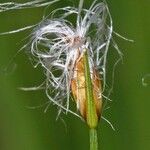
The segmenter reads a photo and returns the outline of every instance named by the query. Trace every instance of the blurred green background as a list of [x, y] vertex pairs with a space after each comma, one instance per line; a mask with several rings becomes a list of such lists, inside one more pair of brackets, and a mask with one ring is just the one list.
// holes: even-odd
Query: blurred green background
[[[26, 54], [22, 51], [11, 61], [10, 61], [16, 53], [28, 40], [24, 39], [32, 32], [29, 30], [23, 32], [4, 36], [0, 36], [0, 150], [84, 150], [88, 150], [89, 148], [88, 130], [85, 124], [77, 118], [69, 114], [67, 115], [62, 115], [56, 122], [57, 111], [56, 106], [51, 105], [45, 114], [44, 111], [47, 105], [45, 104], [48, 100], [43, 91], [25, 92], [18, 89], [18, 87], [28, 87], [38, 85], [44, 80], [44, 77], [41, 68], [34, 69]], [[131, 43], [118, 38], [115, 38], [124, 55], [123, 62], [118, 65], [115, 74], [115, 80], [113, 92], [110, 98], [114, 100], [110, 105], [111, 108], [103, 114], [113, 123], [113, 124], [117, 131], [113, 131], [106, 122], [102, 120], [99, 126], [99, 136], [100, 150], [150, 150], [150, 78], [146, 75], [150, 73], [150, 0], [110, 0], [112, 1], [107, 0], [113, 18], [115, 31], [126, 37], [134, 40], [135, 42]], [[0, 32], [9, 31], [39, 22], [43, 15], [44, 8], [37, 8], [33, 9], [29, 9], [0, 13]], [[58, 5], [70, 5], [71, 1], [62, 0]], [[108, 68], [114, 60], [113, 54], [109, 56], [109, 61]], [[142, 77], [146, 77], [145, 80], [149, 83], [146, 87], [142, 83]], [[56, 3], [53, 7], [49, 7], [47, 11], [48, 13], [54, 7], [58, 7]], [[87, 1], [85, 0], [86, 6], [89, 6], [92, 1]], [[30, 107], [35, 107], [35, 109], [28, 108]], [[7, 2], [3, 0], [2, 2]]]

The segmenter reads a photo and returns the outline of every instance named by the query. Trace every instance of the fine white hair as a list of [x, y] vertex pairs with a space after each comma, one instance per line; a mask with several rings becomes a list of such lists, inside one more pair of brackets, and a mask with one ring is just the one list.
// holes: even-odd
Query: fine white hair
[[[74, 67], [77, 59], [81, 57], [86, 49], [88, 53], [91, 71], [92, 74], [92, 68], [95, 67], [98, 71], [103, 82], [103, 91], [104, 91], [106, 84], [106, 71], [107, 55], [110, 41], [121, 57], [121, 53], [117, 45], [112, 38], [112, 34], [114, 33], [122, 38], [124, 38], [117, 33], [113, 31], [113, 24], [111, 16], [108, 8], [106, 2], [98, 2], [98, 0], [94, 0], [89, 9], [83, 9], [83, 0], [80, 0], [78, 8], [69, 6], [53, 10], [50, 15], [37, 25], [36, 26], [32, 33], [31, 41], [25, 46], [29, 48], [32, 55], [36, 61], [37, 65], [41, 65], [44, 71], [46, 77], [45, 88], [46, 94], [50, 100], [60, 108], [58, 112], [64, 111], [72, 113], [77, 116], [79, 115], [69, 109], [70, 93], [70, 86], [74, 71]], [[37, 7], [47, 6], [60, 0], [45, 1], [47, 0], [35, 0], [30, 2], [24, 3], [18, 3], [12, 2], [4, 3], [0, 3], [0, 12], [8, 11], [10, 10]], [[1, 34], [6, 34], [18, 32], [34, 27], [34, 26], [30, 26]], [[76, 22], [72, 23], [69, 18], [75, 18]], [[33, 90], [41, 88], [41, 87], [34, 87]], [[42, 83], [42, 89], [44, 85]], [[103, 93], [99, 94], [103, 96]]]
[[41, 7], [51, 5], [51, 4], [56, 2], [61, 0], [53, 0], [49, 1], [45, 0], [34, 0], [29, 2], [24, 3], [20, 3], [14, 2], [13, 1], [4, 3], [0, 3], [0, 12], [2, 12], [12, 10], [23, 9], [30, 8]]
[[[71, 81], [73, 77], [74, 65], [78, 58], [83, 55], [84, 50], [87, 49], [89, 54], [90, 68], [94, 67], [101, 72], [101, 78], [104, 82], [103, 88], [105, 85], [105, 69], [107, 53], [112, 34], [113, 29], [112, 28], [112, 22], [107, 5], [104, 3], [99, 3], [95, 0], [89, 9], [80, 9], [73, 7], [65, 7], [54, 10], [51, 14], [51, 19], [46, 19], [39, 24], [34, 30], [32, 35], [32, 39], [30, 43], [31, 47], [30, 49], [33, 56], [37, 58], [37, 62], [44, 68], [46, 77], [47, 77], [46, 82], [46, 93], [50, 100], [57, 104], [61, 108], [65, 109], [68, 113], [69, 109], [70, 87]], [[76, 15], [76, 24], [73, 25], [67, 18], [72, 15]], [[106, 23], [107, 15], [109, 18], [110, 23], [109, 25]], [[59, 13], [59, 18], [55, 16]]]

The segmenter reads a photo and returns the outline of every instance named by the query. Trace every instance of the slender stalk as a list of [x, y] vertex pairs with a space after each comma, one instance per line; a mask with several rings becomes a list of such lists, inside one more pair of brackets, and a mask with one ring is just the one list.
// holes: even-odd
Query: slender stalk
[[86, 117], [87, 123], [89, 127], [90, 135], [90, 150], [98, 150], [97, 131], [96, 128], [98, 124], [98, 117], [96, 111], [96, 107], [94, 102], [93, 89], [91, 75], [89, 61], [88, 53], [87, 50], [85, 50], [84, 59], [85, 76], [86, 95], [86, 107], [87, 105]]
[[93, 89], [91, 77], [90, 67], [89, 63], [89, 59], [87, 50], [85, 50], [85, 53], [83, 57], [84, 57], [84, 61], [85, 77], [85, 85], [86, 89], [85, 87], [86, 93], [86, 108], [87, 106], [86, 117], [87, 123], [90, 129], [91, 128], [96, 128], [98, 123], [98, 117], [96, 111], [96, 107], [94, 101], [93, 93]]
[[90, 136], [90, 150], [98, 150], [98, 144], [97, 131], [96, 129], [90, 129], [90, 134], [89, 132]]

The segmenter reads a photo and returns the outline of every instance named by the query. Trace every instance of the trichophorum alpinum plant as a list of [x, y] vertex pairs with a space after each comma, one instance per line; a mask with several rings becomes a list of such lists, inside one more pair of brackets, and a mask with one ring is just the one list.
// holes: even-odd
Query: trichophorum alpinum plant
[[[55, 104], [59, 108], [58, 114], [63, 113], [71, 113], [85, 121], [89, 128], [90, 132], [90, 150], [98, 150], [97, 129], [98, 123], [101, 118], [108, 122], [111, 126], [113, 128], [110, 122], [102, 116], [102, 114], [104, 107], [103, 102], [109, 100], [104, 94], [106, 83], [106, 67], [108, 50], [111, 43], [121, 57], [121, 53], [117, 45], [112, 38], [113, 33], [121, 37], [120, 35], [113, 31], [112, 19], [106, 2], [98, 2], [98, 0], [94, 0], [90, 7], [87, 9], [83, 7], [84, 0], [80, 0], [77, 8], [71, 6], [67, 6], [62, 8], [58, 8], [52, 11], [50, 15], [46, 17], [37, 25], [29, 26], [9, 32], [1, 33], [1, 35], [14, 33], [29, 29], [30, 28], [34, 28], [29, 43], [23, 46], [23, 49], [29, 49], [32, 56], [33, 56], [37, 66], [39, 65], [43, 68], [46, 79], [40, 86], [34, 89], [44, 88], [47, 96], [51, 102]], [[46, 6], [51, 5], [60, 0], [45, 1], [47, 0], [35, 0], [25, 3], [16, 3], [14, 2], [0, 3], [0, 12], [12, 10]], [[79, 112], [75, 112], [70, 109], [70, 104], [72, 98]], [[71, 22], [69, 18], [73, 16], [77, 21]], [[32, 91], [32, 88], [28, 89]]]

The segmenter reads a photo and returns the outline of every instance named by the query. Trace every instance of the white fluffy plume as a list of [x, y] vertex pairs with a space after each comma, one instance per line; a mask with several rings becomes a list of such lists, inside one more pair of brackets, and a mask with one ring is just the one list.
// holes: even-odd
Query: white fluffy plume
[[[46, 94], [50, 100], [60, 108], [60, 111], [70, 112], [77, 116], [79, 115], [70, 110], [69, 106], [70, 96], [70, 87], [71, 81], [73, 77], [74, 67], [76, 61], [83, 53], [85, 49], [89, 52], [89, 57], [90, 67], [96, 67], [100, 74], [101, 78], [103, 82], [103, 89], [105, 89], [106, 81], [106, 65], [108, 49], [110, 44], [111, 40], [115, 49], [121, 54], [116, 44], [112, 39], [113, 27], [112, 19], [108, 8], [106, 3], [102, 2], [100, 3], [96, 0], [92, 4], [89, 9], [83, 9], [83, 0], [80, 0], [79, 6], [78, 8], [69, 6], [61, 8], [56, 9], [51, 12], [49, 19], [47, 18], [38, 24], [33, 31], [32, 36], [30, 41], [27, 45], [30, 49], [30, 51], [33, 57], [36, 58], [37, 65], [41, 65], [43, 67], [46, 78], [45, 86], [42, 83], [42, 90], [44, 86], [45, 88]], [[35, 0], [30, 2], [24, 3], [17, 3], [13, 2], [3, 3], [0, 4], [0, 12], [17, 9], [47, 6], [60, 0], [47, 1], [45, 0]], [[34, 26], [31, 26], [1, 34], [6, 34], [18, 32], [25, 30]], [[76, 23], [72, 23], [71, 18], [75, 19]], [[34, 86], [34, 90], [36, 89]]]
[[[102, 80], [105, 81], [105, 70], [106, 61], [108, 48], [112, 35], [112, 22], [107, 5], [104, 3], [98, 3], [95, 0], [89, 9], [83, 9], [79, 10], [78, 8], [70, 7], [66, 7], [55, 10], [51, 13], [51, 19], [45, 20], [37, 26], [32, 35], [32, 39], [30, 43], [31, 47], [31, 51], [32, 55], [36, 57], [38, 63], [44, 68], [46, 77], [47, 77], [46, 82], [46, 93], [50, 100], [52, 101], [61, 108], [66, 110], [68, 113], [69, 109], [70, 89], [70, 84], [73, 77], [72, 75], [74, 70], [74, 65], [80, 54], [82, 56], [84, 48], [88, 50], [90, 63], [91, 67], [95, 67], [101, 72]], [[67, 18], [72, 15], [75, 15], [77, 20], [74, 26]], [[105, 22], [108, 16], [109, 25]], [[59, 18], [54, 16], [59, 13]], [[105, 83], [104, 81], [104, 87]]]

